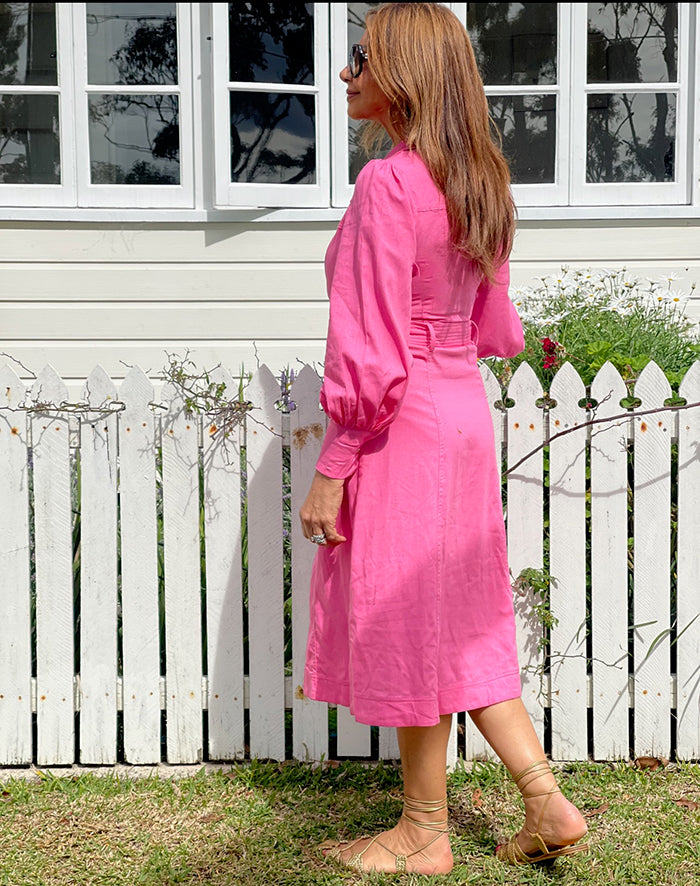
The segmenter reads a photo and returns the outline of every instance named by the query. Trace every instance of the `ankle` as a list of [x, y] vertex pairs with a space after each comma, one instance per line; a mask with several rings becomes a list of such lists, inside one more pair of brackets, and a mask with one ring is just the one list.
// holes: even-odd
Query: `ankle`
[[534, 762], [512, 777], [525, 801], [539, 797], [547, 796], [561, 791], [547, 759]]

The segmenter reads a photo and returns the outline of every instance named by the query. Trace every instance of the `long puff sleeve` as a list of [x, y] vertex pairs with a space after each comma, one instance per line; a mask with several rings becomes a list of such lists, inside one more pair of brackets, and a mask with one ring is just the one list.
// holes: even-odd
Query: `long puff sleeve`
[[356, 470], [361, 446], [389, 426], [398, 411], [404, 396], [412, 358], [408, 346], [410, 321], [412, 272], [416, 249], [415, 220], [410, 198], [392, 162], [369, 161], [358, 177], [353, 198], [327, 254], [326, 264], [330, 312], [321, 403], [330, 420], [316, 469], [327, 476], [340, 479], [348, 477]]
[[491, 356], [511, 357], [517, 355], [524, 348], [524, 338], [521, 320], [508, 294], [510, 276], [508, 260], [499, 267], [493, 285], [485, 280], [479, 286], [471, 316], [478, 329], [477, 357], [481, 358]]

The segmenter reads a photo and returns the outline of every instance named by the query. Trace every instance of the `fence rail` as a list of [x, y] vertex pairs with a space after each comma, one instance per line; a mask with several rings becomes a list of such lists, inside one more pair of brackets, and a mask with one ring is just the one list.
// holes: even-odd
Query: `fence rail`
[[[158, 393], [141, 369], [133, 368], [118, 388], [97, 366], [85, 383], [83, 410], [58, 408], [68, 398], [65, 384], [48, 365], [28, 391], [10, 366], [0, 370], [0, 577], [3, 629], [0, 639], [0, 765], [37, 765], [191, 762], [256, 757], [318, 760], [329, 755], [397, 757], [395, 731], [356, 724], [347, 711], [306, 699], [301, 690], [312, 548], [302, 536], [296, 515], [313, 473], [326, 421], [318, 407], [320, 379], [309, 366], [300, 371], [291, 392], [292, 412], [279, 411], [280, 384], [262, 365], [245, 392], [254, 408], [227, 430], [207, 415], [189, 415], [174, 385]], [[516, 577], [529, 568], [552, 576], [544, 599], [521, 583], [514, 592], [525, 702], [554, 760], [623, 759], [631, 753], [700, 758], [700, 409], [663, 408], [672, 391], [662, 372], [651, 362], [640, 375], [633, 391], [642, 404], [626, 411], [619, 403], [629, 392], [617, 371], [606, 363], [588, 390], [568, 363], [557, 373], [543, 407], [543, 391], [531, 367], [523, 363], [509, 383], [507, 410], [502, 409], [500, 386], [485, 365], [482, 374], [494, 421], [497, 458], [510, 468], [503, 481], [511, 573]], [[468, 717], [456, 717], [449, 753], [472, 759], [491, 755]], [[700, 401], [700, 361], [687, 372], [679, 391], [687, 403]], [[211, 378], [236, 392], [239, 384], [221, 368]]]

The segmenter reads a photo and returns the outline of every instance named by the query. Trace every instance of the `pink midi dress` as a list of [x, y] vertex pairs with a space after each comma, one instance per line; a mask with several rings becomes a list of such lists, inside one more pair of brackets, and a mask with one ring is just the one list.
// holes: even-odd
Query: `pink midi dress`
[[358, 722], [383, 726], [426, 726], [436, 724], [441, 714], [473, 709], [519, 697], [521, 690], [499, 478], [492, 423], [476, 357], [517, 354], [523, 347], [522, 325], [508, 295], [508, 264], [501, 265], [494, 285], [483, 281], [473, 263], [451, 249], [445, 200], [418, 154], [399, 142], [383, 160], [370, 161], [360, 173], [351, 202], [328, 249], [326, 259], [330, 314], [321, 403], [330, 420], [316, 468], [327, 476], [344, 479], [344, 496], [337, 524], [347, 543], [317, 549], [312, 575], [304, 692], [311, 698], [348, 706]]

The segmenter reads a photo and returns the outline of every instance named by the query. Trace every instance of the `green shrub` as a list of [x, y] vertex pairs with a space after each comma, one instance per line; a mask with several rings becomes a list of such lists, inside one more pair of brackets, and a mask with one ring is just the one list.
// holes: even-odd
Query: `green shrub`
[[688, 319], [683, 311], [687, 297], [672, 289], [673, 274], [659, 281], [643, 280], [630, 276], [626, 270], [571, 270], [563, 266], [560, 275], [541, 278], [539, 285], [516, 289], [514, 301], [522, 319], [525, 333], [525, 350], [515, 358], [487, 361], [504, 387], [522, 361], [530, 364], [547, 391], [556, 372], [564, 362], [570, 361], [587, 386], [606, 361], [611, 361], [627, 382], [632, 382], [649, 361], [654, 360], [664, 372], [675, 390], [689, 367], [700, 355], [699, 324]]

